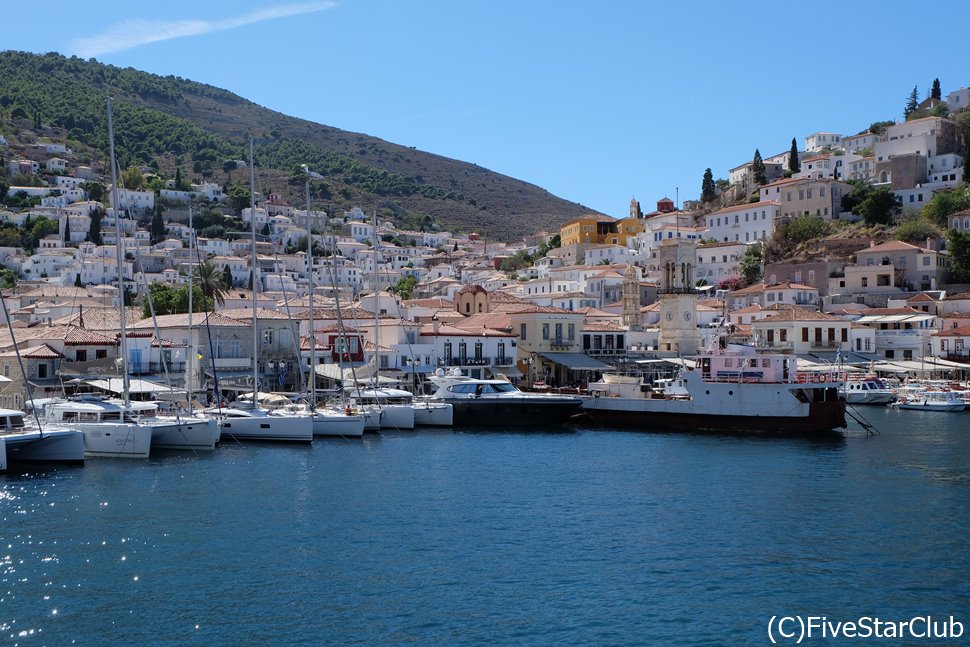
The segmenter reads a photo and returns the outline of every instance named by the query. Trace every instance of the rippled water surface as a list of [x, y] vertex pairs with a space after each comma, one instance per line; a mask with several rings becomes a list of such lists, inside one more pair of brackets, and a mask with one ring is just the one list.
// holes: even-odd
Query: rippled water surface
[[785, 611], [850, 620], [859, 615], [905, 618], [915, 613], [953, 614], [970, 626], [970, 415], [864, 410], [882, 433], [869, 438], [858, 429], [832, 439], [772, 439], [620, 432], [580, 427], [564, 433], [467, 433], [446, 431], [398, 433], [357, 441], [317, 442], [311, 447], [230, 444], [206, 456], [171, 454], [147, 461], [89, 460], [85, 466], [0, 476], [0, 643], [27, 645], [106, 644], [563, 644], [756, 644], [765, 642], [768, 617]]

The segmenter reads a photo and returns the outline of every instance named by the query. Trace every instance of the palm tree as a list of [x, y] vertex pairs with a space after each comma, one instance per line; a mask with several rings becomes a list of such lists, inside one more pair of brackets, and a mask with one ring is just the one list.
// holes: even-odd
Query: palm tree
[[212, 264], [208, 262], [204, 262], [198, 269], [198, 274], [195, 278], [200, 289], [207, 303], [212, 306], [216, 305], [224, 306], [224, 298], [230, 287], [225, 282], [223, 272], [219, 270]]

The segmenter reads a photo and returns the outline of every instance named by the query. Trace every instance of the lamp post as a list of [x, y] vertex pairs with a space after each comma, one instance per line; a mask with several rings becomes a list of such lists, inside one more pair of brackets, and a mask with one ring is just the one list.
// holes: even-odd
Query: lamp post
[[405, 359], [406, 363], [409, 367], [411, 372], [411, 379], [412, 393], [417, 394], [417, 383], [415, 371], [415, 366], [417, 362], [416, 358], [414, 356], [410, 356]]

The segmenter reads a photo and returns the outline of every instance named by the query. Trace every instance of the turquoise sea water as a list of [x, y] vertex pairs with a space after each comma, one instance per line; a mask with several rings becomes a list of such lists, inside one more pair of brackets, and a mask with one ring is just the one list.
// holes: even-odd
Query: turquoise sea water
[[0, 643], [23, 645], [403, 644], [500, 645], [765, 644], [768, 618], [782, 612], [849, 620], [864, 614], [903, 620], [915, 614], [954, 615], [970, 628], [970, 415], [861, 409], [883, 433], [869, 438], [861, 430], [819, 440], [623, 432], [579, 427], [556, 433], [473, 433], [442, 431], [385, 434], [358, 441], [315, 442], [312, 447], [226, 444], [210, 455], [171, 454], [145, 461], [89, 460], [86, 466], [0, 476]]

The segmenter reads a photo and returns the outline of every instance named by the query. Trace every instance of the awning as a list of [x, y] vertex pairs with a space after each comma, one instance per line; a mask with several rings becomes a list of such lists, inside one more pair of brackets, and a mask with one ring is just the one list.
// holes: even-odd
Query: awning
[[[141, 379], [135, 378], [129, 378], [129, 394], [150, 394], [173, 393], [181, 395], [185, 395], [184, 389], [173, 389], [163, 384], [156, 383]], [[84, 383], [104, 391], [119, 394], [123, 393], [123, 379], [119, 377], [117, 378], [108, 378], [84, 380]]]
[[556, 364], [562, 365], [571, 370], [610, 371], [617, 370], [613, 366], [581, 353], [550, 352], [540, 354], [541, 357]]

